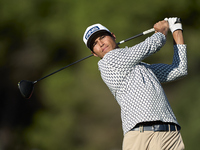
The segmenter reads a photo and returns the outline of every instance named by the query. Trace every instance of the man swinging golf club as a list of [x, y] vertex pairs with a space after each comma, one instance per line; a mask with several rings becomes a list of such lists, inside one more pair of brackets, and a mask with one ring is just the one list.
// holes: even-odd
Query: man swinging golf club
[[[87, 28], [82, 39], [86, 45], [92, 52], [96, 56], [101, 58], [98, 63], [98, 65], [102, 78], [114, 96], [121, 108], [121, 116], [124, 135], [123, 144], [123, 150], [143, 150], [147, 149], [152, 150], [171, 149], [180, 150], [184, 149], [184, 144], [180, 132], [180, 127], [170, 105], [162, 87], [161, 83], [173, 81], [187, 75], [187, 66], [186, 45], [184, 45], [182, 30], [182, 23], [177, 22], [177, 18], [167, 18], [164, 20], [159, 22], [154, 25], [155, 33], [142, 42], [132, 47], [119, 48], [115, 41], [116, 37], [105, 27], [100, 24], [93, 25]], [[159, 51], [166, 41], [166, 37], [169, 29], [171, 30], [173, 36], [174, 46], [174, 55], [172, 64], [149, 64], [142, 62], [145, 58], [158, 51]]]

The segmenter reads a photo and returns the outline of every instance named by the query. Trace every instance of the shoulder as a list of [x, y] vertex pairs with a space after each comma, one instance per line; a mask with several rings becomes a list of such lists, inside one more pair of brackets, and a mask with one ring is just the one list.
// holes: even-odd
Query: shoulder
[[98, 62], [104, 62], [108, 61], [109, 62], [114, 60], [118, 60], [116, 59], [118, 58], [122, 55], [124, 54], [122, 54], [127, 47], [124, 48], [118, 48], [114, 49], [111, 51], [105, 54], [104, 57]]

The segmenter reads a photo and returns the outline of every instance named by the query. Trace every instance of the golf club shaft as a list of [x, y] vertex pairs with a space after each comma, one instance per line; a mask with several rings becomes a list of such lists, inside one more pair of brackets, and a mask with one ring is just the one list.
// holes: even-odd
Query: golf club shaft
[[60, 69], [45, 76], [33, 82], [34, 84], [41, 80], [42, 80], [58, 72], [71, 66], [75, 64], [88, 58], [94, 55], [92, 54], [88, 56], [83, 58], [68, 65]]
[[[92, 54], [88, 56], [83, 58], [68, 65], [54, 72], [52, 72], [52, 73], [47, 75], [42, 78], [39, 79], [35, 81], [33, 81], [33, 84], [37, 83], [37, 82], [46, 78], [64, 69], [68, 68], [68, 67], [73, 65], [90, 57], [94, 55]], [[137, 35], [131, 37], [122, 41], [118, 42], [117, 45], [119, 45], [123, 43], [138, 37], [144, 35], [145, 35], [149, 33], [153, 32], [156, 30], [153, 28], [148, 30], [147, 30]]]
[[149, 33], [153, 32], [156, 30], [153, 28], [148, 30], [147, 30], [141, 33], [131, 37], [127, 39], [121, 41], [117, 43], [118, 45], [133, 39], [143, 35], [145, 35]]

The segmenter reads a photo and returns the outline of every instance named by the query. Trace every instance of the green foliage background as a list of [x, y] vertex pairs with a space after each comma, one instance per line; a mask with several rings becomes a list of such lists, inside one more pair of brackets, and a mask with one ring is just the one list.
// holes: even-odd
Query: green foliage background
[[[171, 105], [182, 128], [181, 132], [186, 148], [194, 150], [199, 148], [200, 130], [200, 93], [199, 79], [200, 71], [200, 53], [199, 49], [200, 45], [199, 40], [200, 30], [199, 26], [200, 22], [200, 1], [196, 0], [171, 0], [165, 1], [155, 0], [147, 1], [117, 0], [113, 1], [109, 0], [104, 1], [90, 0], [0, 0], [0, 74], [1, 80], [0, 91], [0, 149], [5, 150], [89, 150], [120, 150], [122, 145], [123, 135], [121, 127], [120, 112], [120, 108], [106, 86], [101, 79], [97, 66], [98, 58], [93, 57], [60, 72], [36, 84], [32, 98], [26, 101], [20, 94], [17, 88], [17, 82], [23, 79], [34, 81], [64, 66], [90, 54], [90, 52], [86, 47], [82, 41], [82, 37], [85, 30], [89, 25], [96, 23], [101, 23], [117, 35], [117, 41], [120, 41], [153, 27], [156, 22], [162, 20], [166, 17], [172, 17], [177, 16], [182, 18], [185, 42], [188, 50], [188, 76], [181, 80], [163, 85]], [[173, 54], [172, 38], [169, 32], [167, 42], [160, 52], [144, 60], [149, 63], [171, 63]], [[143, 40], [148, 36], [143, 36], [121, 45], [121, 47], [135, 45]]]

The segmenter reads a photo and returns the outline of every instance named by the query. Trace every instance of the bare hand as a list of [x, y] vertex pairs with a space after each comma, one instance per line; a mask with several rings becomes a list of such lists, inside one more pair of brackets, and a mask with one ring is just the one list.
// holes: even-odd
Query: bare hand
[[161, 21], [157, 22], [154, 26], [155, 32], [160, 32], [164, 34], [166, 37], [169, 29], [169, 26], [168, 21], [162, 20], [164, 21]]

